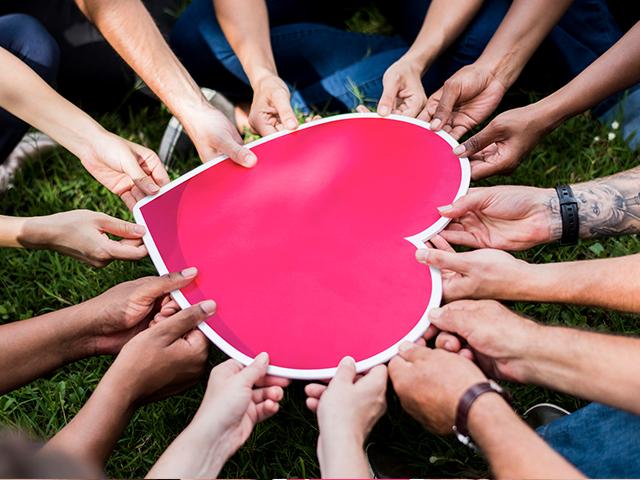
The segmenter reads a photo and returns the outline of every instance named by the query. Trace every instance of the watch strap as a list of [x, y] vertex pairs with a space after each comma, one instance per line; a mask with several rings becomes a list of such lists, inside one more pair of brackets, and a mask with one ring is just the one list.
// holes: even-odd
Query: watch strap
[[562, 235], [560, 241], [560, 245], [574, 245], [578, 242], [579, 236], [579, 227], [578, 204], [569, 185], [558, 185], [555, 188], [559, 201], [559, 207], [562, 224]]
[[492, 381], [488, 381], [475, 384], [467, 389], [459, 401], [457, 408], [455, 426], [452, 428], [462, 442], [468, 445], [470, 443], [468, 426], [467, 424], [469, 411], [474, 402], [482, 395], [488, 393], [497, 393], [505, 398], [504, 391], [499, 385]]

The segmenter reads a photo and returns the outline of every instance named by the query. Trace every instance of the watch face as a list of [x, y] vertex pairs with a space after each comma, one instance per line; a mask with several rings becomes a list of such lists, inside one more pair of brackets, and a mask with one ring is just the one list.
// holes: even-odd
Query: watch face
[[157, 196], [140, 202], [134, 211], [137, 221], [146, 225], [145, 243], [160, 274], [197, 266], [199, 274], [192, 284], [173, 294], [182, 308], [206, 299], [215, 299], [219, 309], [200, 329], [227, 354], [245, 364], [262, 351], [270, 354], [269, 374], [305, 379], [330, 378], [342, 357], [352, 355], [359, 373], [392, 358], [402, 340], [416, 341], [428, 327], [427, 312], [441, 303], [441, 272], [415, 262], [415, 251], [449, 222], [439, 214], [437, 207], [449, 204], [466, 192], [469, 182], [468, 160], [457, 158], [451, 151], [456, 142], [444, 133], [430, 131], [426, 123], [413, 119], [356, 114], [328, 118], [300, 126], [296, 131], [275, 134], [248, 145], [258, 158], [257, 166], [248, 170], [224, 158], [205, 164], [163, 188]]

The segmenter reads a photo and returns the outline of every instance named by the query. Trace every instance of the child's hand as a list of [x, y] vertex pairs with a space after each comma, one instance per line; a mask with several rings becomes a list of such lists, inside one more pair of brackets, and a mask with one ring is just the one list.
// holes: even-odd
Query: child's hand
[[317, 413], [320, 434], [318, 442], [318, 455], [323, 477], [368, 477], [368, 471], [362, 448], [365, 440], [374, 425], [386, 411], [387, 368], [383, 365], [376, 366], [363, 376], [357, 376], [354, 359], [347, 357], [341, 361], [335, 376], [328, 385], [316, 384], [308, 384], [305, 389], [308, 396], [306, 403], [309, 409]]
[[[25, 224], [23, 238], [18, 239], [25, 247], [47, 248], [72, 257], [96, 267], [104, 267], [114, 259], [129, 260], [137, 260], [147, 256], [147, 251], [141, 240], [145, 232], [145, 227], [111, 217], [105, 214], [86, 210], [75, 210], [41, 217], [30, 218]], [[109, 238], [107, 233], [121, 238], [121, 240], [113, 240]]]
[[[159, 277], [144, 277], [136, 280], [123, 283], [113, 287], [97, 297], [86, 302], [82, 306], [94, 313], [86, 317], [95, 319], [90, 326], [89, 341], [93, 343], [92, 351], [96, 354], [116, 354], [132, 338], [139, 332], [147, 327], [158, 309], [164, 313], [164, 320], [177, 313], [180, 309], [174, 301], [166, 301], [170, 292], [184, 287], [193, 281], [197, 274], [197, 269], [189, 268], [179, 272], [175, 272]], [[175, 307], [168, 309], [160, 306], [162, 302], [169, 303]]]
[[193, 384], [204, 372], [209, 349], [206, 337], [196, 329], [197, 325], [215, 313], [216, 306], [213, 301], [207, 300], [181, 311], [170, 317], [158, 325], [140, 332], [126, 344], [105, 376], [105, 380], [126, 396], [132, 405], [153, 401], [179, 392]]

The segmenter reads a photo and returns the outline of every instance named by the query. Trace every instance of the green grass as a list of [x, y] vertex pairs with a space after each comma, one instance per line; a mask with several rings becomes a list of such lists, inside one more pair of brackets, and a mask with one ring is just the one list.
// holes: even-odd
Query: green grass
[[[0, 253], [0, 322], [9, 322], [55, 310], [90, 298], [120, 282], [156, 272], [148, 259], [135, 264], [116, 262], [102, 270], [93, 269], [71, 259], [50, 252], [3, 249]], [[577, 182], [613, 173], [636, 165], [636, 157], [619, 141], [607, 142], [605, 129], [585, 115], [569, 121], [543, 141], [511, 178], [495, 178], [490, 183], [510, 183], [552, 187], [557, 182]], [[317, 431], [315, 419], [304, 407], [303, 383], [296, 382], [287, 391], [282, 410], [275, 418], [259, 426], [244, 448], [228, 462], [222, 474], [227, 477], [306, 477], [319, 475], [315, 451]], [[16, 180], [14, 189], [0, 196], [3, 214], [32, 216], [79, 208], [88, 208], [127, 218], [132, 218], [119, 200], [93, 181], [72, 155], [59, 149], [49, 157], [29, 164]], [[20, 428], [36, 438], [48, 439], [65, 425], [80, 409], [112, 361], [107, 356], [80, 361], [0, 398], [0, 423], [10, 427]], [[399, 462], [426, 477], [441, 476], [480, 475], [486, 473], [484, 461], [450, 438], [439, 438], [424, 431], [401, 410], [395, 395], [389, 394], [389, 412], [372, 433], [371, 440], [386, 445]], [[108, 475], [118, 477], [142, 477], [161, 452], [187, 423], [198, 405], [204, 386], [200, 385], [179, 396], [139, 409], [125, 432], [107, 466]], [[573, 306], [518, 304], [514, 308], [543, 322], [637, 335], [639, 327], [635, 316]], [[546, 262], [623, 255], [638, 252], [638, 238], [630, 237], [582, 243], [576, 247], [542, 246], [519, 255], [532, 262]], [[105, 125], [127, 138], [156, 147], [169, 115], [160, 107], [134, 113], [122, 112], [102, 118]], [[535, 402], [549, 399], [573, 410], [581, 405], [580, 401], [534, 387], [514, 386], [516, 408], [521, 411]], [[177, 162], [171, 174], [175, 177], [198, 164], [197, 157]], [[212, 366], [224, 357], [215, 350], [211, 358]], [[605, 140], [593, 142], [596, 135]]]
[[[118, 261], [99, 271], [73, 260], [48, 251], [0, 250], [0, 323], [15, 321], [62, 308], [93, 297], [117, 283], [156, 273], [149, 259], [133, 264]], [[511, 178], [496, 178], [483, 184], [508, 183], [551, 187], [559, 182], [570, 183], [607, 175], [635, 166], [638, 159], [618, 140], [607, 142], [607, 130], [584, 114], [568, 122], [545, 139]], [[221, 476], [233, 478], [257, 478], [318, 477], [319, 473], [315, 451], [317, 428], [315, 418], [304, 407], [303, 383], [295, 382], [287, 390], [281, 411], [276, 417], [258, 426], [246, 445], [225, 466]], [[131, 220], [131, 215], [120, 201], [95, 182], [83, 169], [76, 158], [60, 149], [48, 157], [27, 166], [15, 181], [15, 188], [0, 196], [0, 211], [6, 215], [33, 216], [86, 207]], [[47, 439], [63, 427], [81, 408], [112, 361], [108, 356], [76, 362], [9, 394], [0, 396], [0, 424], [25, 431], [34, 438]], [[374, 429], [370, 440], [384, 445], [410, 475], [428, 477], [478, 476], [488, 474], [485, 462], [453, 439], [434, 436], [425, 431], [403, 412], [395, 395], [389, 392], [389, 412]], [[204, 389], [201, 383], [183, 394], [139, 409], [118, 444], [107, 466], [107, 475], [115, 477], [142, 477], [164, 449], [189, 421], [198, 406]], [[637, 317], [583, 307], [516, 303], [513, 308], [542, 322], [630, 334], [640, 333]], [[158, 107], [132, 113], [122, 105], [117, 111], [100, 119], [107, 128], [131, 140], [156, 148], [169, 117], [165, 109]], [[622, 238], [582, 243], [576, 247], [540, 246], [518, 256], [531, 262], [547, 262], [623, 255], [638, 252], [640, 244], [634, 235]], [[520, 411], [539, 401], [554, 401], [572, 410], [581, 406], [582, 401], [532, 386], [512, 386], [516, 409]], [[368, 32], [391, 31], [377, 8], [359, 11], [348, 23], [349, 28]], [[170, 173], [175, 178], [200, 163], [194, 156], [177, 163]], [[212, 347], [211, 366], [225, 357]], [[595, 135], [604, 140], [594, 142]]]

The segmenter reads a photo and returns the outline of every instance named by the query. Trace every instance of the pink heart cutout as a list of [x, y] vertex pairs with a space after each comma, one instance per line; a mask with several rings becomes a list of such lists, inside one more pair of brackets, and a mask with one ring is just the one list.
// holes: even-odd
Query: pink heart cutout
[[217, 300], [218, 312], [199, 327], [223, 352], [247, 365], [260, 352], [267, 351], [271, 357], [270, 374], [302, 379], [331, 378], [344, 355], [353, 356], [359, 373], [392, 358], [402, 340], [416, 341], [428, 327], [427, 312], [441, 301], [441, 274], [415, 262], [414, 251], [449, 222], [439, 214], [436, 207], [449, 204], [468, 191], [469, 167], [467, 159], [458, 159], [451, 150], [458, 143], [445, 133], [429, 131], [427, 123], [399, 116], [382, 118], [375, 114], [345, 114], [308, 123], [291, 132], [281, 132], [261, 139], [248, 145], [260, 160], [254, 169], [245, 169], [222, 157], [197, 168], [162, 188], [159, 194], [139, 201], [133, 212], [137, 222], [148, 227], [144, 240], [159, 274], [195, 266], [200, 272], [193, 284], [172, 294], [182, 308], [209, 298]]

